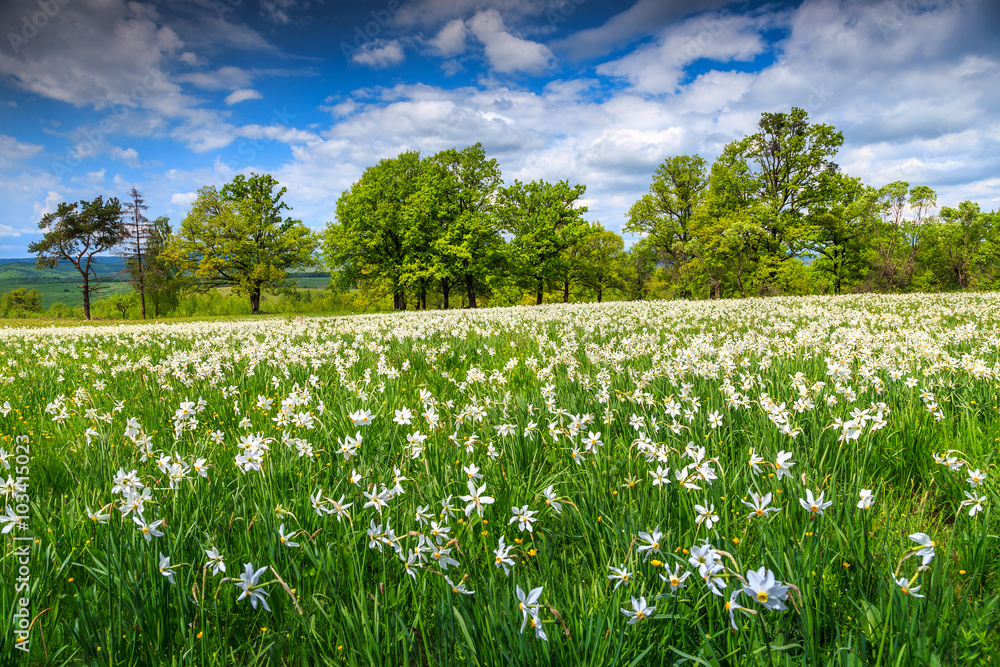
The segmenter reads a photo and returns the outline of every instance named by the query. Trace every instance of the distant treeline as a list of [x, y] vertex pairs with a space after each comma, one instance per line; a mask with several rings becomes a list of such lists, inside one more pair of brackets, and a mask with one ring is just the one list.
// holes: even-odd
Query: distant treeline
[[[0, 293], [4, 285], [79, 283], [80, 276], [71, 264], [59, 265], [51, 269], [36, 267], [36, 259], [0, 259]], [[95, 277], [105, 282], [128, 282], [133, 279], [128, 271], [125, 258], [108, 257], [95, 261]], [[330, 271], [315, 270], [311, 271], [291, 272], [296, 278], [330, 278]]]

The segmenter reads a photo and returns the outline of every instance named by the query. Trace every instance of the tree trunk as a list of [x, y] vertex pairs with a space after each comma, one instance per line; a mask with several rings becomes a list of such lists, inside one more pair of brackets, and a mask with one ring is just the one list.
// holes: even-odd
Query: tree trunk
[[138, 224], [136, 225], [137, 261], [139, 290], [142, 316], [142, 319], [145, 320], [147, 316], [146, 310], [145, 291], [144, 275], [143, 271], [141, 238]]
[[539, 277], [537, 284], [536, 305], [542, 305], [544, 296], [543, 291], [543, 279]]
[[260, 310], [261, 290], [259, 286], [252, 291], [250, 295], [251, 307], [251, 314], [260, 314]]
[[570, 287], [570, 282], [568, 278], [564, 280], [563, 303], [569, 303]]
[[406, 309], [405, 292], [401, 290], [401, 291], [394, 293], [394, 310], [399, 311], [405, 311]]
[[90, 305], [90, 296], [89, 275], [85, 272], [81, 272], [82, 278], [83, 311], [85, 320], [91, 320]]
[[450, 281], [446, 278], [441, 278], [441, 286], [443, 298], [443, 309], [445, 310], [449, 309], [449, 297], [451, 285]]
[[600, 303], [602, 302], [602, 290], [601, 286], [597, 286], [597, 302]]
[[425, 282], [421, 282], [420, 288], [419, 301], [419, 308], [426, 311], [427, 309], [427, 291]]
[[473, 276], [467, 273], [465, 276], [465, 282], [468, 299], [468, 308], [473, 309], [477, 308], [476, 296], [473, 287]]

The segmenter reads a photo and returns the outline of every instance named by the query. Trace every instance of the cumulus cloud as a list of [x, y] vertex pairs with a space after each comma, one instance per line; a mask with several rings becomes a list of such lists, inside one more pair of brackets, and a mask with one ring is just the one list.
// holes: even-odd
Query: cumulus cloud
[[133, 148], [122, 149], [121, 147], [113, 146], [110, 150], [110, 156], [114, 159], [122, 162], [131, 167], [140, 167], [139, 155], [137, 151]]
[[464, 21], [460, 19], [454, 19], [446, 24], [430, 42], [439, 54], [445, 57], [450, 57], [464, 53], [466, 49], [466, 39], [468, 31]]
[[[160, 70], [165, 63], [181, 50], [183, 42], [170, 27], [158, 24], [155, 10], [138, 3], [126, 3], [119, 0], [79, 0], [65, 5], [30, 41], [15, 52], [7, 49], [0, 50], [0, 74], [21, 88], [44, 97], [65, 102], [78, 107], [90, 106], [99, 110], [124, 104], [139, 105], [132, 90], [139, 86], [148, 104], [180, 92], [176, 85], [167, 83]], [[0, 11], [0, 25], [16, 24], [18, 8], [12, 3], [5, 3], [6, 9]]]
[[492, 70], [503, 73], [524, 72], [538, 73], [550, 67], [555, 59], [551, 50], [545, 45], [515, 36], [508, 31], [500, 14], [495, 10], [486, 10], [478, 13], [468, 21], [468, 29], [484, 46], [486, 57]]
[[197, 192], [184, 192], [182, 193], [175, 193], [171, 196], [170, 200], [172, 204], [183, 208], [190, 207], [197, 198]]
[[355, 51], [351, 59], [354, 63], [376, 68], [385, 68], [395, 66], [405, 61], [405, 54], [401, 44], [397, 39], [388, 41], [379, 39], [367, 43]]
[[239, 89], [234, 91], [225, 98], [225, 103], [230, 106], [241, 102], [256, 99], [262, 99], [263, 95], [259, 91], [252, 89]]
[[54, 213], [57, 209], [59, 204], [65, 201], [58, 191], [51, 190], [46, 193], [44, 201], [40, 202], [35, 202], [34, 207], [34, 219], [39, 220], [49, 213]]
[[626, 56], [599, 66], [597, 70], [601, 75], [625, 78], [635, 90], [654, 94], [675, 92], [685, 76], [685, 67], [700, 58], [725, 64], [734, 61], [748, 61], [768, 49], [759, 30], [763, 27], [762, 20], [751, 16], [740, 16], [729, 13], [709, 13], [683, 21], [666, 29], [652, 45], [641, 47]]

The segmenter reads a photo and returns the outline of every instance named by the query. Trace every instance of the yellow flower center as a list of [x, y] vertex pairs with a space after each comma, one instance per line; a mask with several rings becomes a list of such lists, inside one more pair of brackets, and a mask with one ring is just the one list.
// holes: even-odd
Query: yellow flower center
[[769, 596], [765, 590], [758, 592], [756, 597], [758, 601], [763, 604], [767, 603]]
[[676, 577], [671, 577], [670, 581], [670, 585], [673, 587], [677, 587], [678, 586], [680, 582], [678, 578]]
[[636, 618], [639, 620], [643, 619], [645, 615], [644, 612], [640, 611], [639, 610], [636, 614]]

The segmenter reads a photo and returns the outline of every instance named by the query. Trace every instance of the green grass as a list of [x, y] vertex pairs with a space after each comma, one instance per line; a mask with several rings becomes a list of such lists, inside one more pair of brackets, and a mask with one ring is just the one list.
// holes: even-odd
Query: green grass
[[[53, 282], [24, 283], [0, 281], [0, 295], [15, 289], [23, 288], [27, 290], [36, 289], [42, 294], [42, 307], [47, 310], [56, 302], [61, 302], [72, 307], [82, 306], [79, 277]], [[134, 290], [128, 282], [107, 282], [106, 287], [92, 297], [92, 302], [106, 298], [116, 293], [128, 293]], [[317, 295], [321, 294], [323, 289], [329, 284], [329, 278], [308, 277], [298, 279], [297, 283], [300, 288], [309, 289]]]
[[[34, 535], [30, 564], [31, 649], [30, 664], [187, 665], [934, 665], [991, 664], [1000, 654], [995, 460], [999, 433], [1000, 294], [582, 305], [321, 318], [279, 317], [53, 330], [0, 329], [5, 355], [0, 365], [1, 448], [16, 455], [15, 436], [28, 435], [28, 529], [7, 533], [0, 582], [14, 581], [16, 536]], [[152, 495], [142, 514], [149, 521], [164, 519], [163, 536], [145, 540], [112, 489], [117, 471], [135, 473]], [[733, 630], [725, 604], [747, 573], [762, 567], [790, 586], [785, 611], [765, 610], [753, 596], [737, 592]], [[688, 559], [706, 539], [718, 550], [725, 596], [713, 595]], [[439, 542], [459, 564], [444, 570], [431, 555], [409, 577], [404, 560], [419, 544], [438, 545], [430, 520], [449, 530]], [[542, 587], [537, 616], [547, 640], [522, 627], [515, 588]], [[881, 413], [886, 425], [846, 440], [835, 420], [850, 420], [852, 409]], [[254, 608], [234, 583], [249, 562], [271, 609]], [[236, 465], [252, 433], [268, 439], [259, 473]], [[494, 503], [465, 515], [470, 465]], [[920, 531], [936, 541], [934, 558], [923, 569], [909, 535]], [[771, 495], [776, 514], [756, 518], [744, 504], [751, 492]], [[402, 476], [403, 495], [393, 494], [381, 513], [362, 505]], [[633, 626], [623, 614], [639, 596], [657, 609]], [[537, 520], [531, 533], [510, 522], [512, 509], [527, 505]], [[819, 516], [799, 505], [807, 490], [834, 502]], [[182, 458], [189, 471], [172, 488], [163, 455]], [[12, 585], [0, 585], [0, 610], [10, 619], [19, 605]], [[319, 490], [325, 509], [344, 498], [350, 518], [315, 511], [311, 498]], [[204, 551], [214, 546], [225, 558], [227, 573], [211, 574]], [[693, 573], [677, 592], [659, 577], [677, 567]], [[508, 576], [494, 561], [501, 535], [515, 563]], [[698, 526], [698, 506], [713, 507], [719, 523]], [[642, 550], [641, 532], [661, 531], [657, 550]], [[15, 655], [13, 631], [0, 633], [0, 655]], [[780, 451], [792, 453], [790, 476], [775, 474]], [[966, 492], [985, 497], [982, 511], [969, 517]], [[851, 373], [838, 390], [831, 375], [836, 361]], [[856, 508], [862, 488], [876, 493], [871, 509]], [[625, 567], [629, 581], [616, 589], [610, 567]], [[175, 584], [160, 573], [159, 554], [170, 558]], [[669, 469], [666, 486], [652, 485], [658, 465]], [[923, 598], [905, 594], [895, 577], [905, 577]], [[965, 482], [973, 468], [986, 472], [981, 486]], [[103, 506], [111, 517], [105, 525], [87, 517]], [[409, 426], [393, 420], [404, 407], [415, 413]], [[751, 448], [764, 458], [757, 475], [749, 464]], [[281, 401], [300, 424], [280, 422]], [[345, 439], [358, 433], [364, 440], [353, 454]], [[958, 471], [934, 461], [950, 451]], [[354, 423], [360, 409], [373, 413], [371, 424]], [[428, 436], [420, 453], [411, 444], [416, 433]], [[423, 414], [432, 400], [439, 425]], [[207, 477], [190, 468], [204, 457]], [[550, 485], [562, 511], [545, 500]], [[281, 527], [299, 547], [282, 545]], [[592, 432], [603, 444], [586, 451]], [[193, 415], [197, 426], [174, 430]]]
[[[72, 281], [45, 283], [22, 283], [0, 284], [0, 295], [7, 292], [22, 288], [28, 290], [37, 289], [42, 295], [42, 308], [47, 309], [57, 302], [61, 302], [72, 307], [82, 306], [82, 298], [79, 287], [80, 281]], [[92, 302], [106, 298], [116, 293], [127, 293], [133, 290], [127, 282], [105, 282], [106, 288], [92, 296]]]

